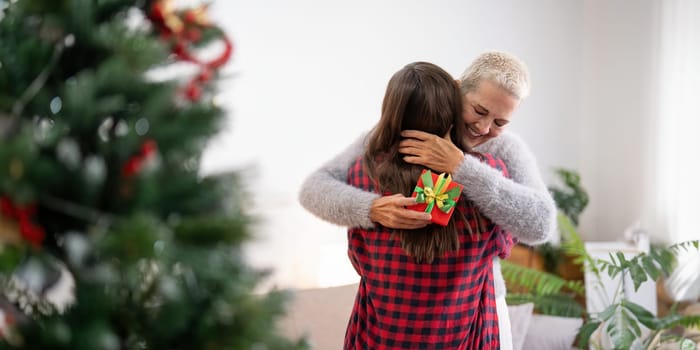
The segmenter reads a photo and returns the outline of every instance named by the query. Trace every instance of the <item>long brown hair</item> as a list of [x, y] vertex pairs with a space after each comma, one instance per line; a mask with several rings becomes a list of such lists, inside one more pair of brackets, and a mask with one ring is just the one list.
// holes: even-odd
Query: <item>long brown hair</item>
[[[378, 185], [380, 191], [410, 196], [424, 167], [407, 163], [398, 151], [399, 143], [402, 139], [400, 132], [407, 129], [419, 130], [441, 136], [450, 132], [451, 141], [464, 152], [468, 151], [465, 141], [466, 128], [462, 119], [462, 98], [457, 82], [445, 71], [436, 65], [425, 62], [415, 62], [405, 66], [393, 75], [388, 84], [383, 101], [380, 120], [371, 133], [364, 157], [364, 161], [368, 174]], [[465, 219], [456, 209], [446, 227], [433, 224], [421, 229], [411, 230], [394, 230], [395, 234], [400, 238], [402, 248], [418, 262], [432, 262], [435, 257], [442, 256], [445, 252], [459, 250], [459, 233], [456, 221]]]

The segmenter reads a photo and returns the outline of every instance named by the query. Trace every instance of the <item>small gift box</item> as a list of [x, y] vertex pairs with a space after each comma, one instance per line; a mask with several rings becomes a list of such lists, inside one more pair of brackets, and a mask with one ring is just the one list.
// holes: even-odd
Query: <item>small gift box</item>
[[416, 200], [417, 204], [406, 207], [409, 209], [431, 213], [431, 221], [442, 226], [446, 226], [454, 210], [456, 204], [463, 188], [461, 184], [452, 181], [451, 176], [444, 173], [437, 175], [428, 170], [423, 170], [412, 195]]

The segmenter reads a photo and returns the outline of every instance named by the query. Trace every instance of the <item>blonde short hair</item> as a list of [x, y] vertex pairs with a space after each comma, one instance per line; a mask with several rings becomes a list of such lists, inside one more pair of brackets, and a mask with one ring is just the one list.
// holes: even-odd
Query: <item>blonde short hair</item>
[[463, 94], [476, 90], [481, 82], [485, 80], [492, 81], [504, 89], [517, 98], [522, 100], [529, 95], [530, 88], [529, 73], [526, 65], [518, 58], [506, 52], [490, 51], [481, 54], [469, 65], [460, 77], [460, 89]]

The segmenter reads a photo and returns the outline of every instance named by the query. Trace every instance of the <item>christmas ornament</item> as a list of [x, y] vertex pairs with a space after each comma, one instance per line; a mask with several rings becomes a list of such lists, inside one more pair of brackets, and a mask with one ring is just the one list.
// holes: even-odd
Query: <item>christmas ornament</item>
[[16, 220], [19, 226], [19, 231], [22, 237], [36, 247], [40, 247], [45, 237], [45, 235], [43, 228], [33, 223], [31, 217], [35, 214], [36, 208], [36, 204], [32, 203], [22, 206], [18, 206], [13, 203], [9, 197], [5, 196], [0, 197], [0, 214], [6, 218]]
[[138, 173], [143, 169], [144, 165], [148, 164], [155, 157], [157, 149], [157, 143], [153, 140], [149, 139], [144, 142], [141, 147], [138, 153], [130, 158], [123, 166], [122, 171], [123, 176], [128, 178], [133, 176]]

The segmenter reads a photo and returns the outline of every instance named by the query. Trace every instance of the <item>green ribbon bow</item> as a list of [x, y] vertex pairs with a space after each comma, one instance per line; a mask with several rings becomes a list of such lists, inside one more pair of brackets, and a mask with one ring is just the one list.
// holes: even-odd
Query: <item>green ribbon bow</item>
[[455, 200], [459, 195], [460, 191], [459, 187], [455, 187], [447, 191], [446, 190], [449, 186], [452, 180], [450, 175], [445, 176], [445, 172], [439, 175], [435, 184], [433, 184], [432, 174], [430, 170], [426, 170], [421, 176], [423, 187], [416, 186], [414, 190], [417, 194], [416, 199], [416, 203], [428, 203], [425, 212], [430, 213], [436, 204], [443, 213], [448, 213], [456, 204]]

